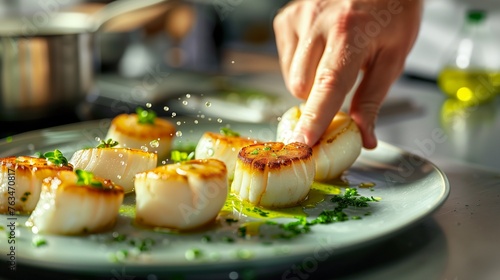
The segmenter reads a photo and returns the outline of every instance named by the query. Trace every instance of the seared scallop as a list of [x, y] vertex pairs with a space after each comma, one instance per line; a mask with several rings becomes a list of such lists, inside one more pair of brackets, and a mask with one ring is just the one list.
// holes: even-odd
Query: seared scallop
[[[338, 112], [323, 135], [313, 147], [313, 155], [316, 167], [316, 171], [315, 180], [320, 181], [326, 181], [337, 178], [356, 161], [361, 152], [362, 146], [362, 141], [361, 134], [358, 127], [352, 118], [347, 114], [343, 112]], [[277, 133], [277, 141], [285, 141], [290, 138], [292, 132], [296, 125], [301, 113], [300, 108], [296, 106], [285, 112], [278, 126]]]
[[32, 231], [36, 233], [66, 235], [72, 235], [92, 233], [103, 231], [114, 226], [124, 195], [123, 188], [115, 184], [110, 180], [95, 176], [91, 173], [80, 170], [74, 171], [62, 171], [56, 176], [44, 179], [39, 202], [26, 223], [27, 226], [32, 227]]
[[[113, 119], [106, 135], [106, 139], [113, 139], [119, 143], [118, 147], [122, 147], [142, 150], [157, 153], [160, 160], [166, 159], [171, 151], [172, 141], [175, 136], [176, 130], [174, 125], [167, 120], [155, 116], [152, 111], [138, 110], [138, 114], [120, 114]], [[148, 118], [142, 115], [154, 115]]]
[[214, 158], [223, 161], [225, 164], [227, 169], [229, 182], [233, 180], [234, 175], [234, 171], [238, 154], [241, 148], [249, 145], [258, 143], [258, 141], [253, 139], [242, 137], [237, 134], [223, 134], [211, 132], [205, 132], [200, 139], [195, 150], [195, 158], [198, 159]]
[[161, 166], [149, 171], [143, 172], [136, 175], [135, 183], [136, 195], [136, 221], [140, 224], [156, 227], [162, 227], [180, 230], [190, 230], [212, 222], [217, 216], [224, 204], [228, 193], [227, 172], [224, 162], [214, 159], [199, 159]]
[[70, 160], [75, 169], [82, 169], [86, 171], [91, 172], [100, 177], [109, 179], [124, 188], [126, 193], [134, 191], [134, 176], [140, 172], [151, 169], [157, 166], [157, 154], [136, 149], [107, 147], [102, 148], [92, 148], [79, 150], [75, 152]]
[[269, 142], [267, 143], [250, 145], [243, 148], [239, 152], [236, 164], [234, 179], [231, 186], [231, 191], [241, 199], [260, 206], [277, 208], [293, 206], [305, 199], [311, 187], [315, 173], [314, 163], [312, 155], [312, 149], [304, 143], [291, 143], [287, 145], [281, 142]]
[[0, 214], [13, 214], [18, 211], [22, 213], [31, 213], [35, 207], [38, 201], [41, 192], [42, 182], [44, 178], [56, 175], [58, 171], [73, 169], [71, 165], [63, 164], [54, 164], [46, 159], [28, 156], [12, 156], [0, 159]]

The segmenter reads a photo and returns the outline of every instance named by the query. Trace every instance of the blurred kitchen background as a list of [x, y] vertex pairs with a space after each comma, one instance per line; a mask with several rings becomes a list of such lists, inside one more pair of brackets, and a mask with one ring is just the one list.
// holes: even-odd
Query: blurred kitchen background
[[[110, 9], [112, 17], [100, 11], [124, 0], [112, 1], [54, 0], [0, 0], [0, 86], [1, 92], [0, 105], [1, 137], [40, 128], [80, 121], [111, 117], [124, 112], [133, 112], [137, 106], [153, 108], [161, 116], [217, 117], [226, 120], [261, 122], [275, 120], [289, 107], [298, 102], [287, 91], [281, 78], [272, 28], [273, 17], [287, 0], [200, 0], [168, 1], [125, 13]], [[418, 80], [435, 86], [439, 75], [467, 21], [466, 11], [480, 9], [486, 12], [485, 22], [490, 29], [486, 40], [500, 38], [499, 1], [430, 0], [426, 3], [420, 35], [410, 56], [402, 79]], [[413, 102], [389, 99], [382, 113], [390, 114], [418, 111]], [[98, 17], [103, 15], [112, 18], [88, 33], [88, 24], [94, 16]], [[496, 47], [490, 57], [498, 56]]]

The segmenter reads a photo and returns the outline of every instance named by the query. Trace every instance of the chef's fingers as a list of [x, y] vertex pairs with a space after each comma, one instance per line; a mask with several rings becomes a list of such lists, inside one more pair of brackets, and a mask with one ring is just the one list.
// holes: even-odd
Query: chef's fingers
[[333, 118], [340, 108], [347, 94], [354, 84], [361, 68], [365, 50], [361, 50], [353, 46], [352, 41], [352, 33], [340, 33], [333, 30], [329, 36], [326, 46], [315, 74], [314, 83], [296, 127], [295, 127], [291, 141], [303, 142], [311, 146], [315, 144], [330, 124]]
[[[309, 0], [304, 2], [296, 2], [291, 5], [288, 5], [286, 10], [277, 15], [274, 21], [274, 27], [277, 34], [277, 45], [280, 58], [280, 63], [285, 83], [290, 92], [296, 97], [300, 99], [306, 100], [312, 86], [314, 78], [314, 74], [324, 49], [325, 40], [322, 33], [322, 27], [317, 25], [318, 6]], [[297, 22], [301, 22], [298, 26]]]
[[289, 90], [294, 96], [300, 99], [307, 100], [313, 85], [315, 77], [315, 73], [324, 51], [325, 46], [324, 39], [317, 37], [307, 36], [309, 37], [302, 37], [295, 52], [293, 60], [289, 70], [289, 75], [286, 82]]
[[292, 24], [290, 24], [290, 18], [285, 14], [283, 14], [285, 11], [283, 13], [279, 13], [274, 19], [273, 23], [273, 27], [275, 31], [275, 36], [276, 44], [280, 61], [280, 65], [282, 74], [285, 81], [289, 80], [288, 79], [290, 66], [292, 62], [294, 55], [298, 42], [298, 37], [294, 29]]
[[[363, 147], [370, 149], [377, 147], [377, 140], [374, 131], [375, 124], [380, 107], [393, 82], [398, 78], [403, 68], [405, 56], [405, 54], [397, 55], [398, 51], [393, 49], [385, 49], [379, 51], [375, 57], [365, 70], [362, 80], [355, 93], [351, 103], [350, 114], [360, 129], [362, 135]], [[379, 73], [385, 73], [382, 75]]]

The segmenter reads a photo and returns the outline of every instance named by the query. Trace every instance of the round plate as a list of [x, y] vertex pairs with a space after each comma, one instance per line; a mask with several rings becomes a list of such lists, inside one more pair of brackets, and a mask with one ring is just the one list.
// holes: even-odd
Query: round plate
[[[363, 151], [354, 165], [344, 175], [350, 186], [355, 187], [364, 182], [374, 182], [375, 188], [358, 188], [360, 195], [380, 197], [380, 202], [370, 203], [369, 208], [358, 213], [363, 219], [313, 226], [310, 232], [291, 239], [278, 239], [266, 242], [257, 236], [250, 238], [237, 238], [238, 224], [255, 219], [240, 216], [237, 225], [221, 221], [216, 226], [195, 232], [182, 234], [154, 231], [133, 226], [133, 217], [121, 214], [113, 231], [87, 236], [42, 236], [47, 242], [46, 246], [36, 247], [32, 245], [33, 234], [24, 224], [26, 216], [16, 216], [15, 249], [17, 262], [47, 268], [88, 274], [107, 273], [125, 268], [127, 274], [194, 273], [209, 275], [209, 271], [251, 268], [287, 270], [293, 263], [319, 260], [351, 250], [392, 234], [427, 216], [443, 203], [448, 196], [449, 188], [447, 178], [436, 166], [424, 159], [381, 142], [375, 150]], [[2, 140], [0, 144], [0, 157], [15, 155], [31, 155], [38, 151], [42, 152], [59, 149], [67, 156], [80, 148], [97, 145], [96, 138], [104, 138], [110, 123], [109, 119], [79, 123], [21, 134]], [[227, 126], [243, 135], [266, 141], [274, 140], [276, 124], [223, 123], [218, 120], [208, 120], [174, 119], [180, 132], [174, 141], [174, 148], [186, 144], [195, 144], [205, 131], [219, 131], [220, 127]], [[112, 232], [124, 234], [129, 238], [151, 239], [155, 241], [151, 249], [128, 257], [124, 262], [115, 263], [110, 261], [110, 254], [131, 247], [127, 242], [110, 242]], [[311, 220], [322, 209], [333, 208], [333, 203], [326, 200], [309, 210]], [[6, 234], [0, 234], [0, 255], [3, 260], [9, 252]], [[193, 260], [185, 255], [193, 249], [199, 250], [203, 255]], [[5, 230], [10, 221], [8, 215], [0, 215], [0, 221]], [[134, 195], [128, 194], [123, 204], [134, 205]], [[205, 243], [207, 235], [211, 241]], [[362, 216], [368, 210], [370, 215]], [[277, 219], [281, 222], [287, 219]]]

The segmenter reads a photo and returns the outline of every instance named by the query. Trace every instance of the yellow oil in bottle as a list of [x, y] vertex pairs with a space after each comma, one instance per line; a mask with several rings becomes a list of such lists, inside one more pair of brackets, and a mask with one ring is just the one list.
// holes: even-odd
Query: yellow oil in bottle
[[444, 68], [438, 77], [438, 85], [444, 93], [451, 97], [466, 103], [477, 104], [483, 103], [493, 100], [500, 91], [500, 71], [495, 72], [482, 70], [474, 70], [453, 68], [449, 68]]

